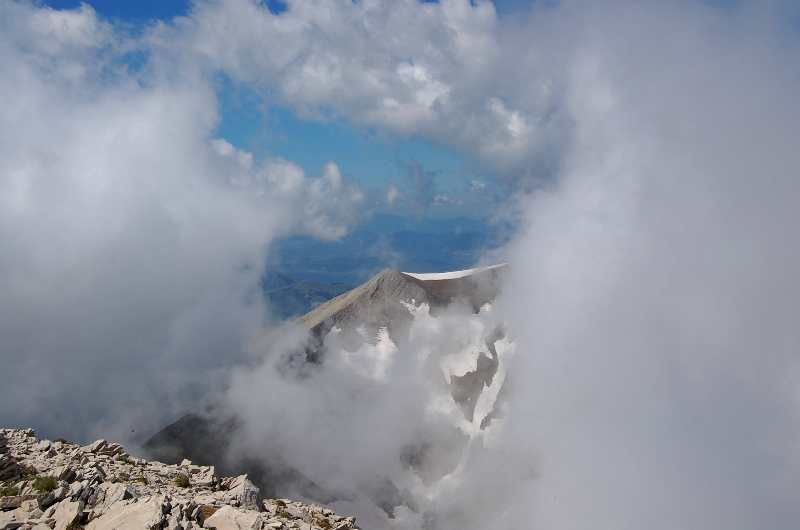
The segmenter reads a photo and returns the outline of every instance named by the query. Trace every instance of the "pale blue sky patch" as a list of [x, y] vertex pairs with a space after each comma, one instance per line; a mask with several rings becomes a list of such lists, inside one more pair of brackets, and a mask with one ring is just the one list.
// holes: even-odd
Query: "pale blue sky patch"
[[280, 157], [298, 164], [310, 175], [318, 175], [324, 165], [331, 161], [338, 165], [343, 175], [353, 178], [366, 188], [388, 191], [390, 184], [411, 191], [407, 168], [417, 166], [434, 175], [436, 188], [444, 196], [449, 197], [459, 193], [473, 180], [484, 181], [489, 178], [476, 169], [468, 159], [453, 149], [437, 146], [419, 138], [395, 139], [380, 135], [368, 128], [356, 127], [342, 119], [319, 122], [300, 119], [291, 110], [278, 106], [268, 106], [257, 92], [245, 85], [236, 85], [225, 75], [219, 73], [217, 84], [222, 119], [214, 136], [224, 138], [237, 148], [253, 152], [257, 159], [268, 157]]
[[[221, 122], [211, 134], [211, 138], [223, 138], [237, 148], [253, 153], [256, 160], [279, 157], [298, 164], [310, 176], [319, 176], [327, 162], [335, 162], [344, 176], [355, 179], [365, 188], [385, 194], [393, 187], [410, 201], [390, 201], [374, 207], [392, 209], [423, 205], [428, 215], [428, 207], [436, 211], [435, 215], [485, 215], [492, 206], [491, 201], [484, 201], [485, 193], [476, 193], [472, 181], [487, 183], [492, 178], [477, 166], [469, 153], [431, 143], [416, 136], [405, 138], [392, 137], [390, 132], [352, 123], [331, 113], [322, 112], [325, 122], [302, 119], [288, 106], [281, 106], [263, 99], [263, 91], [233, 81], [220, 71], [215, 78]], [[122, 2], [118, 0], [98, 0], [89, 2], [100, 18], [108, 20], [126, 32], [139, 33], [159, 19], [168, 23], [175, 17], [188, 15], [192, 8], [189, 0], [145, 0], [134, 2]], [[434, 178], [429, 189], [436, 191], [427, 202], [411, 198], [419, 195], [408, 175], [408, 168], [417, 167]], [[147, 67], [150, 56], [148, 50], [134, 50], [123, 55], [118, 59], [132, 75]], [[45, 0], [43, 4], [59, 9], [78, 9], [81, 4], [80, 0]], [[287, 3], [280, 0], [263, 2], [272, 14], [279, 15], [287, 10]], [[499, 4], [498, 12], [518, 12], [525, 2], [508, 2]]]

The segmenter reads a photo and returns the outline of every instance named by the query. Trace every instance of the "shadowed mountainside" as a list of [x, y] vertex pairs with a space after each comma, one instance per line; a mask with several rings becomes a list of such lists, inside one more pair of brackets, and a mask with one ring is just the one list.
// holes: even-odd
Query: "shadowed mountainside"
[[[429, 274], [408, 273], [389, 269], [383, 271], [365, 283], [324, 303], [295, 321], [295, 325], [309, 330], [309, 339], [300, 355], [303, 363], [319, 364], [325, 356], [324, 339], [334, 326], [346, 333], [353, 333], [362, 325], [370, 337], [376, 337], [379, 328], [386, 328], [390, 338], [396, 345], [406, 341], [414, 318], [407, 305], [429, 304], [432, 316], [456, 303], [463, 311], [474, 312], [499, 294], [505, 264], [449, 273]], [[325, 490], [294, 469], [279, 460], [233, 459], [229, 449], [239, 427], [236, 418], [211, 412], [203, 415], [188, 414], [156, 434], [142, 446], [149, 457], [168, 463], [177, 463], [185, 458], [204, 465], [214, 465], [224, 473], [233, 475], [247, 473], [262, 491], [271, 496], [298, 494], [323, 503], [333, 502], [338, 498], [336, 493]], [[452, 397], [471, 419], [478, 393], [492, 380], [497, 369], [497, 356], [493, 349], [494, 342], [502, 337], [502, 330], [497, 330], [485, 343], [493, 357], [482, 355], [475, 370], [452, 380]], [[391, 516], [393, 506], [408, 502], [394, 486], [379, 481], [380, 487], [368, 488], [368, 496]], [[409, 465], [425, 460], [409, 448], [400, 458]], [[453, 446], [463, 443], [462, 437], [456, 437]]]
[[461, 277], [439, 279], [437, 275], [416, 274], [386, 269], [362, 285], [327, 302], [295, 321], [311, 331], [314, 336], [323, 337], [334, 325], [346, 332], [364, 324], [370, 332], [374, 333], [380, 328], [386, 327], [390, 337], [396, 344], [407, 339], [412, 317], [405, 304], [419, 305], [428, 304], [434, 312], [453, 303], [462, 303], [476, 311], [484, 304], [492, 300], [499, 293], [501, 276], [504, 268], [504, 264], [485, 268], [467, 270]]

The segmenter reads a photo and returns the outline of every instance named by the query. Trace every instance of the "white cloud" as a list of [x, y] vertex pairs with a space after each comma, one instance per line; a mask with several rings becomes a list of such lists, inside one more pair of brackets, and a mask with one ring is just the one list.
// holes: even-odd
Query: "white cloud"
[[190, 69], [160, 74], [158, 57], [141, 74], [129, 74], [119, 54], [139, 44], [117, 34], [88, 7], [65, 12], [10, 2], [0, 3], [0, 98], [4, 103], [0, 111], [0, 327], [3, 342], [2, 420], [7, 424], [37, 423], [47, 433], [85, 440], [96, 430], [121, 438], [132, 429], [148, 432], [221, 385], [229, 365], [242, 361], [248, 342], [263, 331], [265, 316], [257, 288], [267, 244], [277, 235], [298, 232], [329, 238], [339, 237], [357, 218], [362, 195], [357, 185], [343, 179], [332, 163], [318, 179], [309, 178], [294, 163], [271, 159], [256, 164], [251, 154], [235, 149], [226, 140], [209, 138], [218, 119], [213, 80]]
[[[569, 148], [557, 156], [558, 179], [534, 193], [517, 197], [523, 225], [513, 244], [500, 254], [513, 264], [505, 295], [491, 311], [506, 320], [516, 355], [508, 360], [505, 417], [478, 442], [448, 444], [445, 426], [466, 424], [446, 392], [426, 394], [419, 385], [444, 380], [438, 356], [457, 351], [459, 369], [472, 360], [463, 344], [477, 320], [421, 318], [415, 325], [431, 328], [418, 343], [399, 347], [382, 383], [373, 387], [336, 362], [324, 366], [311, 382], [282, 379], [264, 395], [250, 391], [258, 381], [273, 381], [268, 362], [251, 380], [243, 375], [232, 396], [244, 410], [251, 406], [255, 439], [275, 442], [303, 472], [322, 483], [354, 486], [363, 469], [376, 470], [408, 489], [420, 505], [420, 514], [403, 513], [392, 523], [364, 510], [364, 526], [420, 528], [426, 508], [436, 512], [433, 528], [639, 528], [653, 526], [697, 528], [795, 527], [800, 519], [796, 498], [800, 491], [798, 322], [800, 293], [796, 265], [800, 260], [796, 139], [800, 132], [796, 34], [786, 34], [778, 47], [764, 31], [775, 12], [744, 4], [724, 13], [703, 5], [609, 3], [599, 7], [577, 3], [564, 5], [501, 42], [525, 45], [526, 54], [561, 58], [548, 87], [571, 122]], [[536, 128], [543, 115], [524, 112], [504, 99], [476, 98], [462, 112], [485, 120], [486, 159], [503, 152], [511, 159], [533, 161], [540, 152], [516, 139], [552, 133]], [[423, 432], [442, 446], [436, 462], [452, 464], [449, 475], [426, 486], [420, 475], [398, 467], [401, 444]], [[294, 414], [286, 431], [270, 432], [263, 410], [279, 402]], [[520, 36], [535, 28], [555, 38], [547, 52]], [[453, 84], [447, 101], [462, 103]], [[525, 54], [508, 50], [509, 62]], [[423, 360], [437, 359], [433, 370]]]
[[391, 208], [397, 199], [402, 195], [401, 191], [397, 187], [390, 183], [386, 196], [386, 201]]
[[[386, 2], [372, 1], [354, 3], [318, 1], [288, 2], [288, 10], [276, 17], [265, 6], [254, 2], [196, 3], [191, 18], [178, 20], [178, 32], [166, 26], [152, 35], [154, 46], [169, 50], [181, 50], [193, 61], [201, 57], [207, 68], [223, 71], [263, 93], [271, 101], [295, 107], [301, 116], [317, 119], [341, 115], [356, 124], [377, 127], [381, 133], [401, 137], [416, 136], [475, 155], [479, 161], [508, 178], [528, 177], [532, 163], [544, 149], [558, 148], [563, 140], [563, 119], [559, 116], [556, 92], [551, 89], [550, 72], [517, 64], [519, 50], [503, 41], [507, 38], [490, 1], [471, 6], [467, 0], [446, 0], [437, 4], [422, 4], [416, 0]], [[559, 134], [542, 135], [542, 131]]]
[[[798, 406], [798, 212], [798, 38], [777, 21], [785, 7], [744, 2], [721, 11], [702, 3], [569, 2], [534, 10], [528, 18], [498, 21], [490, 3], [446, 0], [439, 3], [361, 1], [355, 2], [296, 1], [278, 17], [256, 2], [196, 2], [189, 17], [150, 28], [140, 37], [123, 37], [87, 8], [63, 14], [12, 1], [0, 4], [0, 329], [3, 340], [2, 420], [14, 424], [36, 420], [58, 435], [82, 437], [84, 425], [115, 439], [132, 424], [152, 426], [223, 386], [225, 374], [260, 337], [263, 320], [255, 289], [265, 246], [275, 235], [299, 231], [336, 239], [352, 222], [362, 194], [331, 163], [313, 180], [291, 161], [269, 158], [261, 162], [211, 134], [218, 119], [212, 76], [220, 71], [261, 91], [270, 103], [293, 106], [304, 117], [340, 116], [390, 135], [415, 136], [471, 154], [502, 179], [551, 176], [544, 189], [514, 197], [523, 227], [504, 255], [514, 266], [505, 295], [487, 316], [418, 319], [418, 336], [411, 344], [359, 350], [305, 379], [281, 378], [270, 363], [238, 372], [229, 399], [252, 418], [250, 443], [284, 452], [290, 462], [323, 485], [352, 490], [373, 470], [407, 486], [422, 506], [437, 511], [436, 528], [639, 528], [653, 526], [712, 528], [798, 527]], [[500, 314], [509, 326], [506, 415], [482, 440], [464, 446], [452, 429], [470, 430], [446, 391], [438, 358], [469, 343], [471, 326], [489, 329]], [[405, 443], [429, 440], [438, 442], [437, 471], [459, 471], [432, 484], [402, 466], [399, 457]], [[139, 75], [116, 59], [130, 49], [151, 56]], [[419, 191], [436, 197], [433, 181], [419, 179]], [[407, 523], [419, 525], [421, 516], [399, 511]]]
[[478, 193], [482, 191], [486, 188], [486, 185], [487, 184], [473, 180], [470, 183], [470, 187], [469, 191], [473, 193]]

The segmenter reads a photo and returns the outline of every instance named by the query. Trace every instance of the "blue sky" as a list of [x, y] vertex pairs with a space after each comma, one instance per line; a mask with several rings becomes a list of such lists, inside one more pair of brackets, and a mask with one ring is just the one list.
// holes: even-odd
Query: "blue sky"
[[[218, 91], [221, 114], [217, 135], [238, 148], [254, 153], [257, 160], [270, 156], [284, 158], [300, 165], [309, 176], [318, 176], [327, 162], [335, 161], [344, 176], [353, 178], [377, 196], [383, 196], [391, 185], [414, 196], [410, 167], [435, 174], [433, 196], [447, 198], [421, 210], [419, 205], [377, 205], [376, 209], [386, 209], [397, 213], [441, 217], [464, 215], [476, 218], [490, 214], [497, 200], [476, 197], [468, 191], [477, 185], [486, 191], [481, 197], [497, 197], [503, 191], [493, 188], [493, 179], [465, 154], [449, 147], [437, 145], [415, 136], [400, 138], [353, 126], [344, 119], [322, 122], [299, 119], [289, 108], [267, 104], [245, 85], [234, 85], [227, 77], [219, 76]], [[192, 3], [186, 0], [94, 0], [88, 2], [102, 19], [137, 26], [146, 25], [156, 19], [168, 21], [177, 16], [186, 15]], [[530, 1], [507, 0], [494, 3], [499, 15], [529, 10]], [[58, 9], [73, 9], [80, 6], [81, 0], [44, 0], [43, 4]], [[287, 8], [280, 0], [271, 0], [266, 4], [273, 13], [278, 14]]]
[[[373, 197], [373, 209], [440, 217], [463, 215], [482, 217], [495, 211], [498, 203], [511, 189], [503, 186], [504, 178], [497, 179], [496, 169], [502, 172], [502, 163], [479, 156], [468, 147], [459, 149], [445, 134], [432, 133], [427, 141], [417, 134], [402, 136], [389, 128], [377, 129], [355, 125], [340, 113], [325, 121], [301, 120], [289, 106], [281, 106], [265, 100], [246, 83], [236, 83], [220, 72], [216, 83], [221, 119], [215, 134], [238, 148], [253, 153], [257, 161], [277, 156], [297, 164], [311, 177], [319, 176], [327, 162], [335, 161], [344, 176], [355, 179]], [[168, 21], [177, 16], [186, 15], [192, 4], [187, 0], [141, 0], [136, 2], [119, 0], [95, 0], [88, 2], [103, 19], [141, 27], [157, 19]], [[494, 4], [499, 17], [527, 13], [534, 6], [549, 8], [560, 4], [553, 0], [496, 0]], [[532, 154], [514, 169], [519, 173], [522, 164], [534, 165], [539, 161], [558, 157], [558, 141], [553, 145], [547, 145], [536, 155], [537, 147], [523, 147]], [[429, 205], [412, 198], [423, 193], [414, 187], [414, 171], [434, 176], [425, 192]], [[735, 9], [740, 0], [700, 0], [705, 4], [725, 12]], [[408, 198], [389, 205], [380, 201], [392, 186], [404, 191]], [[43, 0], [43, 4], [59, 9], [73, 9], [80, 5], [80, 0]], [[287, 6], [279, 0], [268, 0], [267, 5], [274, 14], [282, 13]], [[800, 10], [789, 11], [785, 23], [800, 27]], [[554, 131], [545, 131], [544, 137], [559, 138], [557, 125]], [[441, 197], [443, 201], [429, 201], [433, 197]], [[541, 172], [546, 177], [550, 167]]]
[[461, 191], [470, 180], [485, 182], [489, 180], [463, 156], [453, 149], [437, 146], [418, 138], [396, 139], [379, 136], [368, 129], [354, 127], [344, 120], [333, 120], [325, 123], [299, 119], [291, 110], [278, 106], [266, 107], [261, 99], [246, 87], [235, 88], [226, 79], [219, 83], [221, 88], [219, 92], [222, 116], [218, 134], [239, 148], [252, 152], [257, 156], [278, 156], [298, 163], [311, 175], [317, 174], [327, 161], [335, 161], [344, 175], [353, 177], [367, 188], [382, 189], [390, 182], [397, 186], [403, 186], [408, 177], [404, 167], [415, 162], [427, 170], [436, 172], [438, 186], [443, 189]]

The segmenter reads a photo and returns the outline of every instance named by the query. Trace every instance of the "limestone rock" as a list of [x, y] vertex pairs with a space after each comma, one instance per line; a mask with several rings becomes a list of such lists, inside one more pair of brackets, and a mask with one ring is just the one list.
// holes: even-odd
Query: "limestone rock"
[[230, 506], [224, 506], [206, 519], [204, 525], [207, 528], [213, 527], [219, 530], [261, 530], [264, 519], [262, 515], [255, 511], [245, 511], [236, 509]]
[[65, 500], [59, 504], [53, 515], [53, 519], [55, 519], [55, 525], [52, 530], [65, 530], [71, 525], [78, 524], [83, 514], [84, 502], [76, 502], [69, 500]]
[[223, 484], [228, 486], [230, 498], [239, 506], [249, 510], [259, 511], [259, 500], [258, 498], [260, 490], [247, 478], [247, 475], [242, 475], [231, 480], [226, 484], [223, 479]]
[[[130, 458], [121, 445], [99, 440], [88, 446], [36, 440], [33, 430], [0, 429], [0, 465], [24, 465], [40, 476], [53, 477], [60, 481], [52, 491], [39, 495], [33, 490], [30, 478], [13, 482], [20, 489], [18, 495], [0, 498], [0, 530], [62, 530], [78, 526], [91, 530], [197, 530], [214, 527], [219, 530], [304, 528], [311, 524], [313, 528], [353, 530], [354, 519], [337, 516], [330, 510], [288, 499], [259, 501], [260, 492], [246, 475], [217, 479], [214, 467], [197, 465], [187, 460], [176, 466]], [[190, 487], [179, 487], [173, 480], [180, 475], [190, 476]]]
[[165, 519], [161, 500], [153, 498], [147, 501], [129, 504], [117, 504], [98, 518], [92, 521], [86, 526], [86, 530], [156, 530], [160, 528]]

